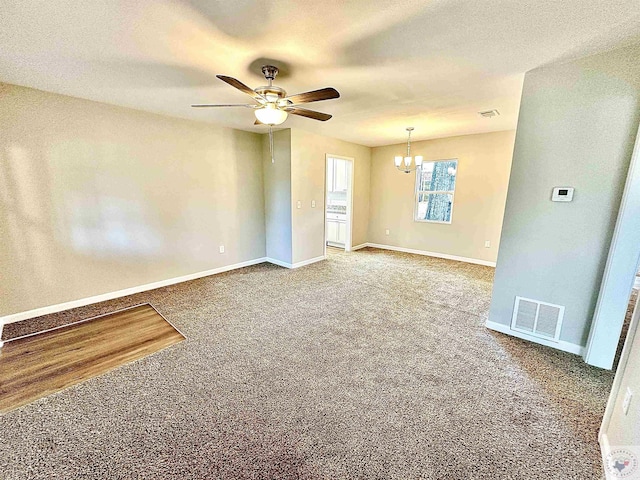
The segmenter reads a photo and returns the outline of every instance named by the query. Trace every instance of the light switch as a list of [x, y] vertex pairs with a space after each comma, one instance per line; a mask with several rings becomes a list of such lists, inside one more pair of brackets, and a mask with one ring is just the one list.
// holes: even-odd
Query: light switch
[[389, 235], [390, 234], [390, 230], [388, 229], [385, 230], [385, 235]]
[[491, 243], [490, 240], [486, 240], [484, 244], [485, 248], [489, 248], [491, 247]]
[[299, 210], [302, 206], [302, 202], [301, 201], [297, 201], [297, 207]]
[[313, 200], [311, 202], [311, 207], [314, 208], [316, 207], [316, 202], [317, 201]]
[[222, 254], [225, 252], [225, 248], [224, 245], [220, 245], [219, 248], [219, 253]]

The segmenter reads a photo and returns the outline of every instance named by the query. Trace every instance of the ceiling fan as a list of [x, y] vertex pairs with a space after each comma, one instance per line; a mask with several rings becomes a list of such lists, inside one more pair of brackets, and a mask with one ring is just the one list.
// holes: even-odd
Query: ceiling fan
[[252, 89], [235, 78], [222, 75], [215, 75], [221, 80], [252, 97], [256, 103], [250, 104], [195, 104], [191, 106], [197, 108], [222, 107], [241, 107], [253, 109], [256, 119], [255, 124], [272, 126], [282, 124], [287, 118], [289, 114], [297, 115], [321, 121], [328, 121], [333, 115], [302, 108], [298, 105], [325, 100], [339, 98], [341, 94], [335, 89], [330, 87], [289, 96], [288, 97], [285, 90], [272, 84], [278, 73], [278, 68], [271, 65], [264, 65], [261, 70], [269, 84]]

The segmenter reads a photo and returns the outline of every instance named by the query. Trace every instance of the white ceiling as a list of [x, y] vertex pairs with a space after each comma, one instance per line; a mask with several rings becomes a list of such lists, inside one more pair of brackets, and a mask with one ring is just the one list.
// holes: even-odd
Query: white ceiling
[[[143, 110], [216, 123], [230, 127], [263, 132], [265, 127], [253, 127], [253, 113], [247, 109], [191, 109], [190, 103], [245, 103], [249, 98], [214, 77], [217, 73], [236, 77], [253, 88], [266, 82], [249, 67], [261, 57], [284, 61], [288, 73], [274, 82], [291, 94], [332, 85], [341, 92], [341, 98], [308, 106], [335, 115], [326, 123], [291, 116], [283, 126], [298, 128], [370, 146], [404, 142], [406, 126], [415, 126], [414, 140], [515, 128], [524, 72], [547, 63], [640, 41], [640, 2], [636, 0], [395, 0], [313, 0], [136, 0], [85, 1], [69, 0], [2, 0], [0, 7], [0, 81]], [[501, 116], [484, 120], [476, 112], [497, 107]]]

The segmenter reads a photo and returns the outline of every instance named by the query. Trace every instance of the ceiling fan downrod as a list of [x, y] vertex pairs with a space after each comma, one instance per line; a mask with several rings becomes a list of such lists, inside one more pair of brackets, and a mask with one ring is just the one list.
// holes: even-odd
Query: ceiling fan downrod
[[264, 65], [261, 70], [263, 74], [268, 81], [269, 86], [272, 86], [272, 82], [276, 77], [279, 71], [277, 67], [269, 65]]

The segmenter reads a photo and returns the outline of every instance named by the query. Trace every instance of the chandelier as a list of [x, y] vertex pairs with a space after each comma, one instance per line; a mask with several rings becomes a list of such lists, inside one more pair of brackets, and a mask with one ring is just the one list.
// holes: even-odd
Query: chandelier
[[412, 158], [410, 153], [411, 141], [411, 133], [414, 129], [414, 127], [407, 127], [406, 130], [408, 133], [407, 148], [407, 152], [406, 156], [395, 156], [394, 161], [396, 168], [401, 171], [405, 173], [409, 173], [421, 167], [423, 160], [423, 156], [419, 155]]

